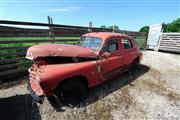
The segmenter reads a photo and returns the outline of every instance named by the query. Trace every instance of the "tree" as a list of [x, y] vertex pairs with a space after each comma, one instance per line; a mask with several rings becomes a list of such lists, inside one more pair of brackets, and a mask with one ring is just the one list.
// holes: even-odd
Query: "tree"
[[103, 24], [100, 28], [106, 29], [110, 29], [119, 30], [119, 26], [117, 25], [108, 26], [108, 27], [104, 25]]
[[103, 24], [100, 28], [106, 29], [107, 27], [104, 25]]
[[148, 33], [149, 31], [149, 26], [146, 26], [142, 27], [139, 31], [139, 32], [143, 32]]
[[[176, 18], [178, 19], [172, 21], [171, 23], [166, 23], [168, 24], [164, 23], [162, 25], [162, 26], [164, 30], [164, 32], [180, 32], [180, 18]], [[143, 27], [138, 31], [140, 32], [144, 32], [148, 33], [149, 29], [149, 26], [145, 26]]]
[[176, 18], [178, 19], [174, 20], [170, 23], [164, 25], [164, 32], [180, 32], [180, 18]]
[[119, 30], [119, 26], [117, 25], [113, 25], [108, 27], [110, 29]]

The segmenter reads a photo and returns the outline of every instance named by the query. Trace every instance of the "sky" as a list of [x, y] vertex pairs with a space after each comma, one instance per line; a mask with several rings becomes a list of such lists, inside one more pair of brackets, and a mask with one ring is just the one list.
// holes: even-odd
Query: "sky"
[[24, 21], [35, 22], [42, 22], [47, 23], [47, 16], [51, 16], [53, 18], [53, 22], [57, 24], [75, 25], [82, 26], [88, 26], [89, 21], [92, 21], [94, 27], [99, 27], [102, 25], [110, 26], [111, 25], [118, 25], [121, 30], [125, 30], [138, 31], [142, 26], [160, 23], [164, 22], [167, 23], [172, 21], [180, 17], [180, 0], [0, 0], [0, 19], [3, 20]]

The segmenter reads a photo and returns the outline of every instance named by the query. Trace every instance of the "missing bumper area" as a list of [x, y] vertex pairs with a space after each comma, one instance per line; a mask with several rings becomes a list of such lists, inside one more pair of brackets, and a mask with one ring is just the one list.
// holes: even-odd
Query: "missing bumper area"
[[30, 94], [35, 101], [41, 104], [42, 104], [44, 100], [44, 96], [42, 95], [43, 96], [38, 96], [32, 89], [30, 84], [28, 84], [28, 87], [27, 87], [30, 93]]

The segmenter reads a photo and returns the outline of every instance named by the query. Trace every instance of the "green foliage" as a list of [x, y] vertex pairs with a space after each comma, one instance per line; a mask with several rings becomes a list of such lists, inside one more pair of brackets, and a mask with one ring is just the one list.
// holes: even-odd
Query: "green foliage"
[[16, 63], [18, 64], [18, 69], [21, 70], [27, 70], [27, 68], [28, 68], [32, 65], [33, 61], [27, 60], [20, 60]]
[[[24, 55], [13, 55], [14, 52], [15, 53], [24, 53], [22, 52], [26, 53], [26, 49], [21, 48], [24, 47], [26, 47], [38, 44], [45, 44], [45, 42], [41, 43], [25, 43], [21, 42], [23, 43], [19, 43], [5, 44], [0, 44], [0, 47], [18, 47], [15, 49], [5, 49], [0, 51], [0, 53], [4, 54], [8, 53], [6, 54], [12, 53], [12, 54], [11, 54], [7, 56], [0, 55], [2, 56], [0, 56], [0, 60], [11, 59], [13, 59], [25, 57]], [[0, 37], [0, 41], [15, 41], [32, 40], [36, 41], [37, 40], [47, 40], [47, 43], [51, 43], [48, 40], [50, 39], [47, 37]], [[56, 37], [56, 41], [58, 41], [55, 43], [62, 44], [76, 44], [76, 41], [80, 37]], [[21, 63], [26, 62], [26, 60], [21, 60], [23, 61], [19, 61], [18, 64]], [[22, 63], [19, 67], [19, 68], [23, 69], [23, 65]], [[63, 42], [61, 40], [68, 40]], [[67, 41], [69, 40], [75, 40], [75, 41]], [[0, 63], [0, 64], [4, 64], [5, 63]]]
[[[39, 40], [49, 40], [49, 38], [47, 37], [0, 37], [0, 41], [6, 41], [11, 40], [15, 41], [24, 40], [36, 40], [34, 41]], [[73, 36], [71, 37], [55, 37], [56, 40], [74, 40], [79, 39], [79, 37], [75, 37]]]
[[107, 29], [105, 28], [110, 29], [119, 30], [119, 26], [117, 25], [108, 26], [108, 27], [104, 25], [103, 25], [99, 28]]
[[100, 28], [106, 29], [106, 26], [104, 25], [103, 24]]
[[[178, 19], [174, 20], [170, 23], [165, 24], [164, 22], [162, 25], [165, 33], [166, 32], [180, 32], [180, 18], [176, 18]], [[138, 31], [140, 32], [144, 32], [148, 33], [149, 29], [149, 26], [144, 26]]]
[[142, 36], [137, 36], [135, 39], [136, 42], [138, 46], [141, 50], [146, 48], [146, 35], [140, 35]]
[[107, 27], [110, 29], [119, 30], [119, 26], [115, 25]]
[[149, 29], [149, 26], [146, 26], [142, 27], [139, 31], [139, 32], [143, 32], [148, 33]]
[[[174, 20], [170, 23], [165, 24], [164, 22], [162, 25], [165, 33], [166, 32], [180, 32], [180, 18], [176, 18], [178, 19]], [[143, 27], [138, 31], [140, 32], [144, 32], [148, 33], [149, 29], [149, 26], [145, 26]]]
[[164, 32], [180, 32], [180, 18], [176, 18], [178, 19], [174, 20], [170, 23], [164, 24], [166, 23], [163, 24], [164, 30]]

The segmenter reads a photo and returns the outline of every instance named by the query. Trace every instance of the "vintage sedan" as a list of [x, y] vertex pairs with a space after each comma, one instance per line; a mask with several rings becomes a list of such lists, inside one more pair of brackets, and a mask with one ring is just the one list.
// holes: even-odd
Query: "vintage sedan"
[[77, 45], [57, 44], [45, 44], [37, 45], [30, 47], [27, 51], [26, 58], [35, 61], [31, 68], [29, 68], [29, 83], [28, 88], [33, 98], [38, 102], [42, 103], [44, 95], [48, 97], [54, 96], [62, 103], [66, 105], [75, 105], [79, 103], [86, 95], [88, 89], [112, 78], [116, 76], [133, 68], [136, 64], [140, 62], [142, 58], [142, 54], [133, 38], [127, 35], [118, 33], [104, 32], [96, 32], [92, 33], [88, 33], [82, 36], [79, 41]]

